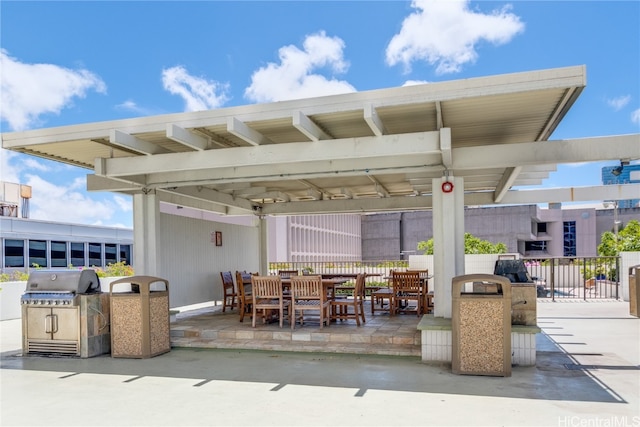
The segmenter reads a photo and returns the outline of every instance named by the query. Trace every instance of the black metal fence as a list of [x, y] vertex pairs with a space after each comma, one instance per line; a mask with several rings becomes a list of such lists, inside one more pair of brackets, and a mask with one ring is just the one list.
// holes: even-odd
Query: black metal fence
[[558, 258], [524, 258], [525, 266], [538, 286], [538, 297], [555, 299], [620, 299], [620, 257], [560, 257]]
[[[620, 299], [620, 257], [553, 257], [543, 258], [523, 258], [527, 270], [537, 286], [537, 298], [564, 299], [581, 299], [585, 300], [598, 299]], [[404, 260], [400, 261], [389, 260], [385, 261], [286, 262], [269, 264], [269, 274], [277, 274], [278, 270], [285, 270], [296, 269], [302, 274], [320, 274], [340, 276], [342, 274], [355, 274], [365, 272], [373, 276], [367, 278], [367, 282], [372, 285], [379, 281], [385, 281], [381, 278], [388, 275], [390, 270], [405, 270], [409, 268], [409, 262]], [[489, 263], [480, 267], [476, 266], [467, 266], [467, 270], [486, 270], [486, 273], [493, 273], [493, 263]]]

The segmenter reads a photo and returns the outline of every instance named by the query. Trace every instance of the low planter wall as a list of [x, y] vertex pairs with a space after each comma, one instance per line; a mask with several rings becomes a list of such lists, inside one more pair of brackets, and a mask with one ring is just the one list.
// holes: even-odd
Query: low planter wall
[[0, 282], [0, 321], [16, 319], [21, 319], [21, 306], [20, 299], [26, 288], [26, 281], [14, 281], [10, 282]]

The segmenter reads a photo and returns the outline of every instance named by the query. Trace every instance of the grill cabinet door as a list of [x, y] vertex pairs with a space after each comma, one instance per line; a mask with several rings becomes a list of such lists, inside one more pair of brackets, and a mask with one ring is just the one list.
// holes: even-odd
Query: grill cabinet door
[[54, 322], [53, 339], [58, 340], [75, 341], [79, 340], [79, 330], [78, 307], [69, 307], [65, 308], [53, 308], [52, 313]]
[[51, 323], [51, 308], [47, 307], [27, 307], [27, 337], [30, 339], [51, 339], [52, 335], [49, 324]]
[[42, 307], [28, 307], [27, 335], [29, 339], [38, 340], [36, 339], [48, 340], [52, 339], [59, 340], [75, 341], [79, 339], [78, 311], [77, 307], [58, 308]]

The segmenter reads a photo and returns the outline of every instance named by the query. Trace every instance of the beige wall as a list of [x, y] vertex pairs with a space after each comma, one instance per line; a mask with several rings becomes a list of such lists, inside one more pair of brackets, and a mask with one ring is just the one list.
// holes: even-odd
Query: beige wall
[[[160, 248], [159, 275], [169, 281], [170, 307], [177, 307], [221, 299], [222, 293], [220, 271], [233, 271], [240, 270], [257, 271], [259, 267], [259, 231], [258, 227], [222, 223], [166, 214], [160, 214]], [[217, 231], [222, 232], [222, 246], [217, 246], [211, 235]]]

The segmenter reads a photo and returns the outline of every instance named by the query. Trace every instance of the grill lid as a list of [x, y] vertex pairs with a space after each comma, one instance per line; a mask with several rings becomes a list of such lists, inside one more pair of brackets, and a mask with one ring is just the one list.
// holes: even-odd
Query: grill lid
[[512, 283], [534, 283], [527, 270], [523, 260], [518, 259], [516, 260], [497, 260], [495, 264], [494, 274], [509, 278]]
[[100, 284], [99, 279], [95, 270], [89, 269], [78, 270], [72, 269], [61, 269], [59, 270], [36, 270], [30, 273], [25, 292], [50, 292], [54, 291], [61, 292], [72, 292], [77, 294], [96, 293], [100, 292]]

